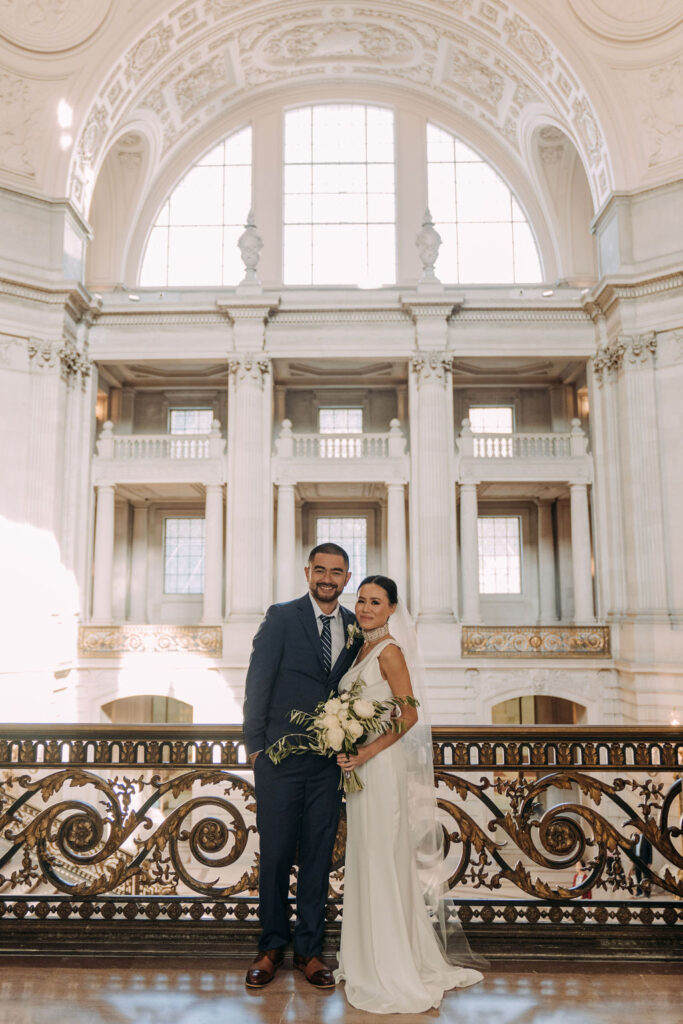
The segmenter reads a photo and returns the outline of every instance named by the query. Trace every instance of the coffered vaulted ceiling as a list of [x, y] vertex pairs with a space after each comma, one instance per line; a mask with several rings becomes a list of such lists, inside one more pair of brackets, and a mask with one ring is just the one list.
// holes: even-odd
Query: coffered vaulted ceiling
[[[533, 131], [543, 125], [545, 149], [559, 149], [565, 136], [573, 142], [586, 170], [595, 209], [611, 191], [651, 185], [680, 177], [683, 169], [683, 8], [677, 0], [516, 0], [377, 0], [366, 4], [251, 0], [5, 0], [0, 6], [0, 183], [58, 197], [69, 195], [86, 215], [101, 162], [116, 142], [124, 164], [143, 160], [140, 142], [145, 140], [150, 173], [158, 173], [193, 138], [222, 137], [221, 125], [242, 106], [269, 99], [275, 90], [328, 83], [340, 92], [361, 86], [396, 90], [449, 110], [467, 138], [467, 125], [493, 137], [520, 161], [528, 159]], [[73, 126], [58, 126], [55, 107], [61, 97], [74, 109]], [[73, 145], [60, 151], [59, 135], [70, 132]]]

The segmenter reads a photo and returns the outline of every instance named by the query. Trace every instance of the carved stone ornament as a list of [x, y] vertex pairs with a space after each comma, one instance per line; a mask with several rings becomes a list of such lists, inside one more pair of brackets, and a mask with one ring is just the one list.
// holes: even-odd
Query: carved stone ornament
[[599, 348], [593, 360], [594, 371], [600, 385], [604, 380], [610, 376], [616, 376], [622, 366], [626, 346], [623, 338], [617, 338], [605, 345]]
[[237, 384], [249, 384], [263, 387], [266, 375], [270, 372], [270, 362], [269, 358], [250, 355], [229, 360], [229, 371]]
[[630, 364], [641, 365], [648, 363], [650, 357], [654, 358], [657, 348], [657, 338], [655, 332], [651, 331], [643, 334], [630, 336], [626, 351], [626, 358]]
[[416, 235], [416, 244], [423, 269], [421, 282], [435, 282], [439, 280], [435, 274], [434, 268], [442, 241], [441, 236], [435, 228], [429, 209], [427, 207], [421, 229]]
[[28, 352], [31, 368], [42, 370], [52, 369], [56, 368], [59, 362], [59, 351], [57, 346], [55, 346], [50, 342], [32, 338], [28, 344]]
[[444, 385], [451, 376], [453, 359], [451, 355], [447, 353], [432, 352], [427, 354], [416, 354], [411, 359], [411, 368], [418, 378], [419, 384], [431, 384]]
[[258, 284], [259, 280], [256, 272], [263, 244], [263, 240], [256, 227], [253, 210], [250, 210], [246, 221], [245, 230], [239, 238], [237, 242], [246, 271], [242, 284]]

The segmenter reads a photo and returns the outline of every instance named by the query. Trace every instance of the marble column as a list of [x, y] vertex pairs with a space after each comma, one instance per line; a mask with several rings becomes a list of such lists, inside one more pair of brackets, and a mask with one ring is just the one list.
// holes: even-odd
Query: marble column
[[147, 571], [148, 549], [148, 528], [149, 510], [147, 504], [133, 506], [133, 515], [131, 557], [129, 609], [128, 620], [134, 623], [143, 624], [147, 622]]
[[293, 599], [298, 592], [295, 581], [296, 562], [295, 557], [296, 538], [295, 533], [295, 488], [293, 484], [285, 483], [279, 483], [277, 491], [276, 563], [276, 601], [285, 601]]
[[475, 483], [460, 483], [460, 523], [462, 598], [462, 621], [469, 625], [477, 625], [480, 619], [479, 589], [478, 517], [477, 487]]
[[411, 429], [413, 433], [411, 481], [415, 500], [414, 541], [416, 549], [416, 567], [418, 598], [416, 611], [421, 619], [436, 621], [452, 621], [454, 617], [452, 578], [455, 557], [454, 542], [454, 436], [453, 423], [449, 421], [449, 394], [451, 386], [451, 360], [444, 352], [414, 356], [411, 364], [415, 385], [412, 392]]
[[402, 482], [387, 482], [387, 570], [389, 577], [393, 578], [397, 584], [399, 594], [404, 601], [407, 599], [407, 572], [406, 539], [405, 487]]
[[576, 624], [587, 624], [594, 620], [592, 576], [591, 571], [591, 543], [587, 484], [582, 482], [571, 482], [570, 489], [572, 564], [574, 597], [574, 620]]
[[247, 355], [231, 360], [229, 364], [231, 378], [228, 477], [228, 535], [226, 577], [228, 588], [228, 614], [234, 620], [257, 620], [265, 610], [267, 585], [272, 572], [272, 552], [267, 556], [272, 530], [272, 506], [270, 472], [270, 387], [266, 387], [270, 363], [265, 357]]
[[110, 623], [112, 618], [112, 579], [114, 548], [115, 486], [107, 484], [97, 485], [97, 499], [95, 533], [95, 544], [93, 574], [93, 620], [100, 623]]
[[538, 526], [538, 575], [539, 597], [539, 623], [546, 624], [557, 621], [556, 585], [555, 580], [555, 561], [552, 516], [552, 500], [539, 500], [537, 504]]
[[203, 622], [207, 624], [218, 624], [222, 618], [223, 546], [223, 488], [221, 484], [205, 484], [205, 556]]

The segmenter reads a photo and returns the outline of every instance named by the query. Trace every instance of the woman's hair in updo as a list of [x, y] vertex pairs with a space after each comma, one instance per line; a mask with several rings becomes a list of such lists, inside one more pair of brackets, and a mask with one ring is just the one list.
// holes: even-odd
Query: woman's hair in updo
[[374, 584], [385, 590], [391, 605], [396, 605], [398, 602], [398, 595], [397, 586], [394, 580], [386, 576], [377, 574], [365, 577], [360, 584], [358, 590], [367, 584]]

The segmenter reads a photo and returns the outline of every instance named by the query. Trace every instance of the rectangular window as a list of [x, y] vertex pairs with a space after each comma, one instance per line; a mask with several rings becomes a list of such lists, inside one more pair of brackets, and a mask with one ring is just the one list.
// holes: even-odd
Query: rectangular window
[[194, 517], [170, 518], [164, 520], [164, 594], [202, 594], [204, 589], [205, 530], [205, 518]]
[[513, 406], [470, 406], [468, 411], [472, 432], [477, 433], [513, 433]]
[[354, 592], [363, 578], [367, 575], [367, 519], [363, 517], [332, 517], [328, 518], [318, 517], [316, 523], [316, 545], [329, 541], [338, 544], [346, 550], [349, 556], [349, 568], [352, 574], [351, 578], [345, 589], [348, 592]]
[[478, 517], [479, 588], [481, 594], [521, 594], [521, 525], [519, 516]]
[[337, 434], [362, 433], [363, 425], [363, 408], [321, 407], [319, 411], [319, 431], [323, 434]]
[[285, 115], [284, 176], [284, 284], [341, 284], [374, 287], [395, 282], [395, 219], [394, 118], [391, 109], [353, 104], [322, 104], [288, 111]]
[[169, 409], [169, 433], [174, 434], [206, 434], [210, 433], [213, 416], [213, 410], [209, 408], [198, 408], [175, 408]]
[[[490, 434], [497, 435], [513, 433], [514, 424], [513, 407], [509, 406], [470, 406], [468, 412], [472, 433], [477, 434]], [[489, 438], [474, 438], [474, 457], [513, 457], [513, 439], [497, 436]]]

